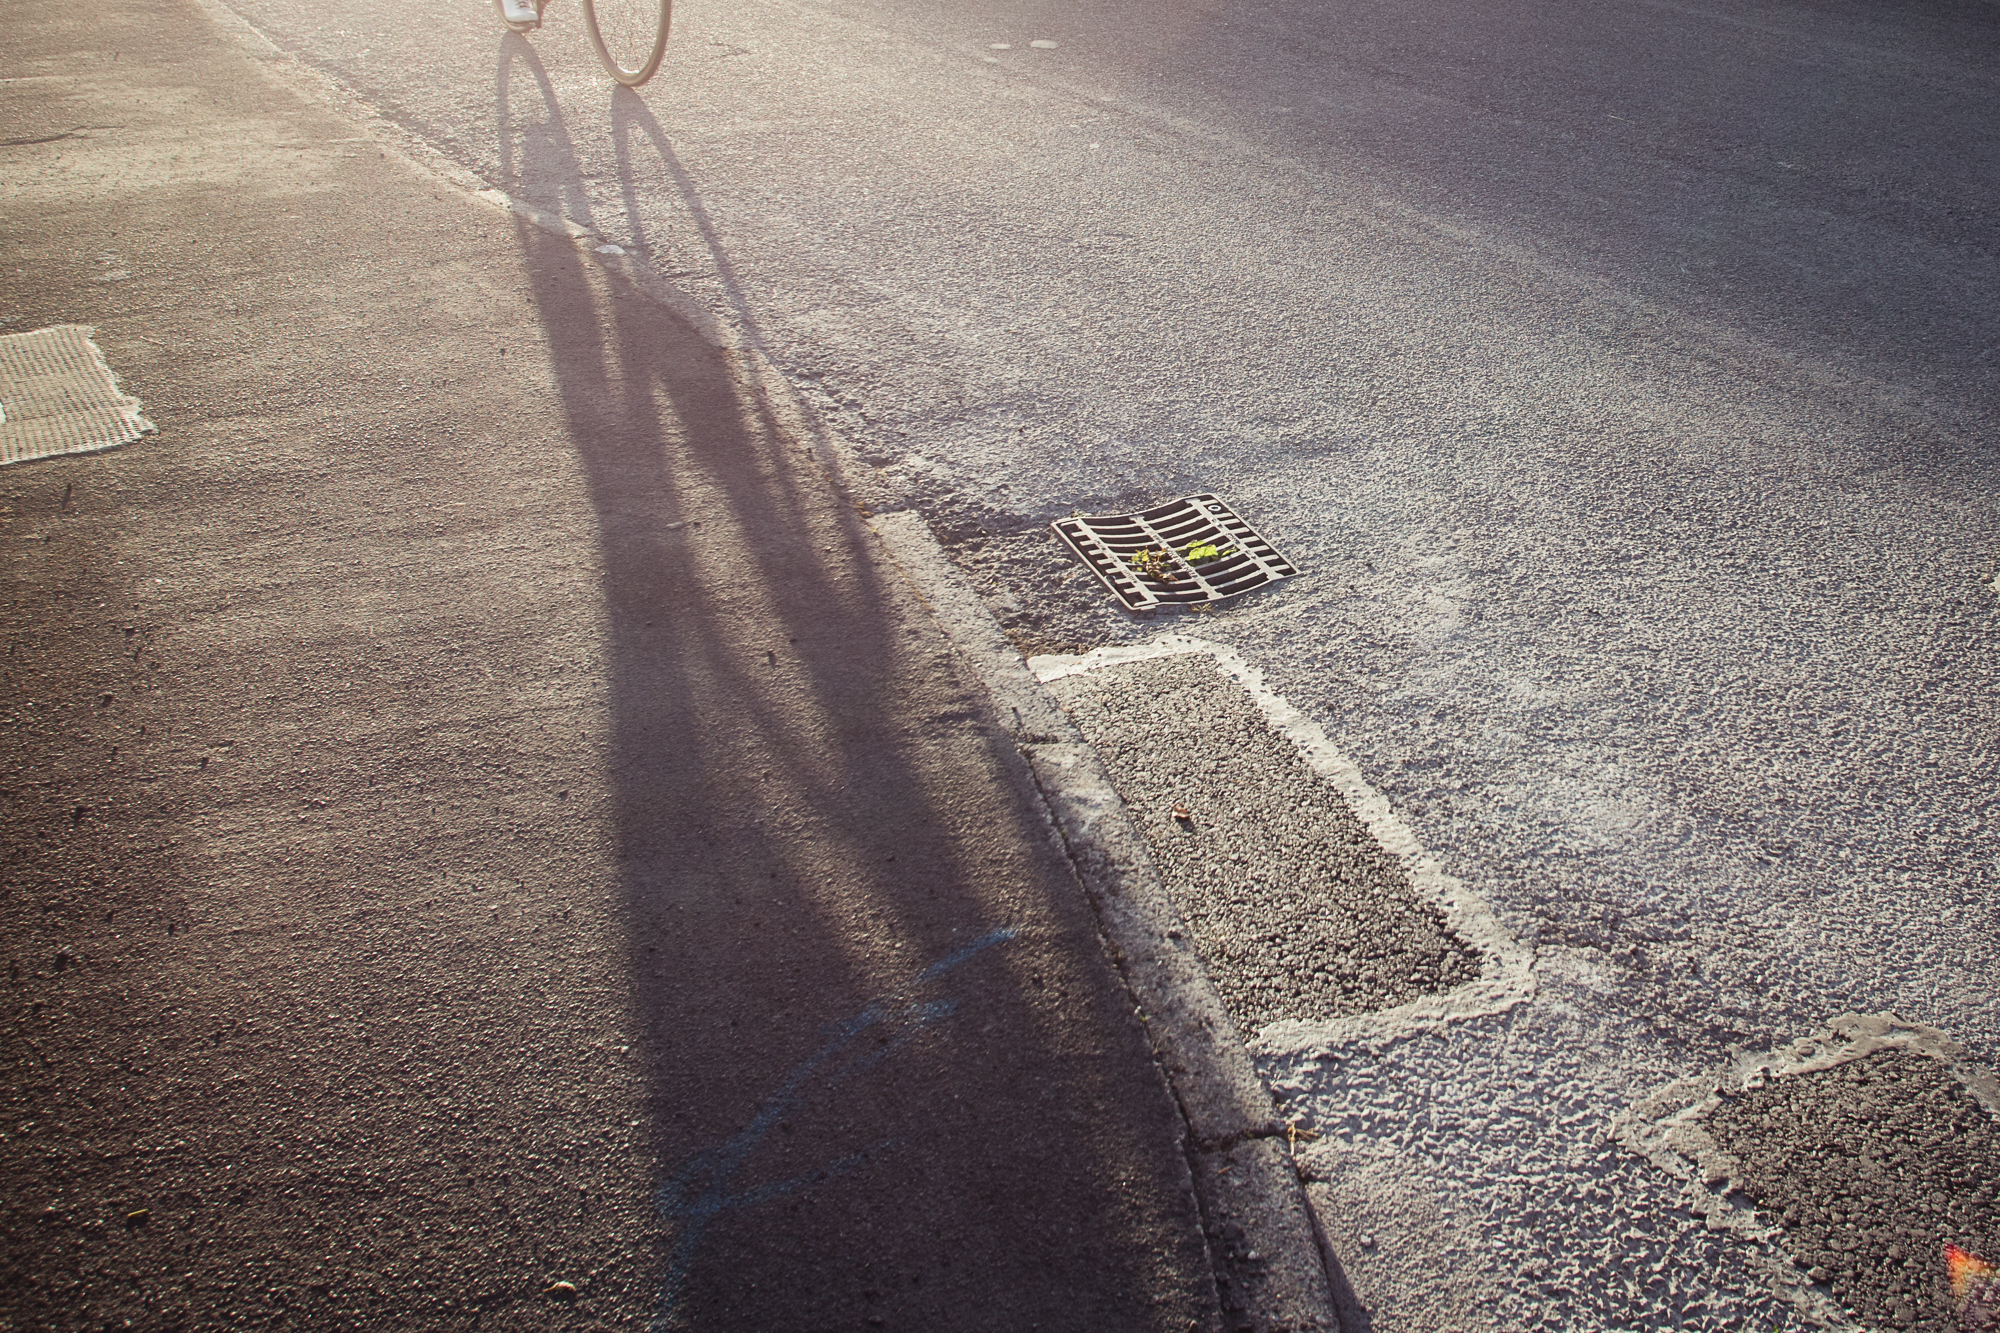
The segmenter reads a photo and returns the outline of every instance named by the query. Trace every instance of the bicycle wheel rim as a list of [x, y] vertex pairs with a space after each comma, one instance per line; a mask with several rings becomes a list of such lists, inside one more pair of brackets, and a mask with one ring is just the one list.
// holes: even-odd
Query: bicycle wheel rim
[[591, 39], [606, 70], [618, 83], [634, 88], [651, 78], [661, 63], [670, 28], [672, 0], [582, 0]]

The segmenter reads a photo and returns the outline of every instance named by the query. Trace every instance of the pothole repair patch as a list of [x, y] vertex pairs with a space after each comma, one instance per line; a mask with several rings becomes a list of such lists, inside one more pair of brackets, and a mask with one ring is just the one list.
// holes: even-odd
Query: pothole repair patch
[[1792, 1259], [1865, 1325], [1953, 1333], [1963, 1328], [1950, 1287], [1943, 1246], [1953, 1243], [1973, 1253], [2000, 1256], [2000, 1210], [1993, 1193], [2000, 1184], [2000, 1135], [1990, 1117], [1938, 1059], [1907, 1051], [1883, 1050], [1834, 1068], [1777, 1078], [1721, 1103], [1702, 1122], [1722, 1149], [1738, 1161], [1741, 1193], [1779, 1225]]
[[1312, 770], [1294, 740], [1275, 731], [1251, 696], [1205, 652], [1179, 652], [1064, 673], [1061, 664], [1084, 659], [1035, 658], [1031, 663], [1100, 757], [1152, 853], [1165, 886], [1230, 1013], [1247, 1032], [1282, 1022], [1322, 1024], [1452, 991], [1480, 977], [1486, 959], [1452, 929], [1439, 905], [1419, 897], [1400, 858], [1382, 845], [1329, 781]]
[[0, 464], [107, 449], [128, 443], [155, 429], [140, 413], [141, 402], [123, 392], [102, 353], [91, 339], [94, 329], [78, 325], [60, 325], [24, 334], [0, 336]]
[[[1744, 1055], [1718, 1077], [1672, 1084], [1623, 1118], [1621, 1138], [1691, 1179], [1690, 1191], [1705, 1202], [1712, 1228], [1725, 1227], [1767, 1247], [1774, 1287], [1827, 1328], [1916, 1329], [1926, 1333], [2000, 1333], [2000, 1281], [1966, 1280], [1969, 1256], [2000, 1256], [2000, 1086], [1944, 1034], [1885, 1015], [1844, 1015], [1823, 1032], [1763, 1057]], [[1956, 1291], [1949, 1246], [1962, 1255]]]

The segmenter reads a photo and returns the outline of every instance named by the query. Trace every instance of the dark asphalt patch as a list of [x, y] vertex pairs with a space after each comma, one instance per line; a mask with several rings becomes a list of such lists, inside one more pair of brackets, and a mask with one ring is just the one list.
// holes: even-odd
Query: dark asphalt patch
[[1252, 700], [1203, 653], [1191, 653], [1105, 667], [1055, 679], [1048, 686], [1098, 753], [1151, 851], [1163, 881], [1232, 1016], [1247, 1030], [1281, 1020], [1326, 1021], [1399, 1005], [1452, 989], [1481, 975], [1481, 958], [1449, 930], [1439, 909], [1416, 896], [1401, 866], [1369, 833], [1333, 786], [1310, 769], [1295, 744], [1272, 729]]
[[1843, 1307], [1868, 1326], [1956, 1333], [1961, 1328], [1946, 1281], [1943, 1246], [1952, 1242], [1981, 1255], [2000, 1253], [2000, 1126], [1939, 1060], [1923, 1054], [1888, 1049], [1836, 1066], [1781, 1077], [1727, 1097], [1702, 1120], [1703, 1126], [1740, 1165], [1740, 1188], [1781, 1233], [1796, 1264], [1827, 1285]]

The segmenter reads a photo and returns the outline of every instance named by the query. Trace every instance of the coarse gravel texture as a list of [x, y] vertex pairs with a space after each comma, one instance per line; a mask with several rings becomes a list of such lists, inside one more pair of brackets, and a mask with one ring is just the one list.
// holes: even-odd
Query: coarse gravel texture
[[1885, 1050], [1835, 1067], [1785, 1076], [1726, 1099], [1702, 1120], [1706, 1129], [1741, 1165], [1741, 1188], [1783, 1233], [1793, 1258], [1867, 1326], [1945, 1332], [1960, 1328], [1946, 1285], [1942, 1246], [1948, 1241], [1980, 1254], [2000, 1253], [2000, 1127], [1940, 1061], [1922, 1054]]
[[1417, 899], [1400, 865], [1376, 842], [1333, 787], [1309, 768], [1295, 745], [1272, 730], [1249, 696], [1205, 654], [1180, 654], [1058, 678], [1050, 687], [1101, 758], [1149, 846], [1163, 880], [1234, 1019], [1248, 1031], [1281, 1019], [1328, 1020], [1393, 1006], [1450, 989], [1480, 975], [1480, 958], [1449, 931], [1438, 908]]

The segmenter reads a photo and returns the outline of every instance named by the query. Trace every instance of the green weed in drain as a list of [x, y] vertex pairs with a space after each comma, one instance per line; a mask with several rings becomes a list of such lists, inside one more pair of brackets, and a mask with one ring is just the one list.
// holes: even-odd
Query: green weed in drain
[[1186, 553], [1186, 558], [1192, 565], [1218, 559], [1230, 551], [1211, 542], [1197, 541], [1190, 544]]

